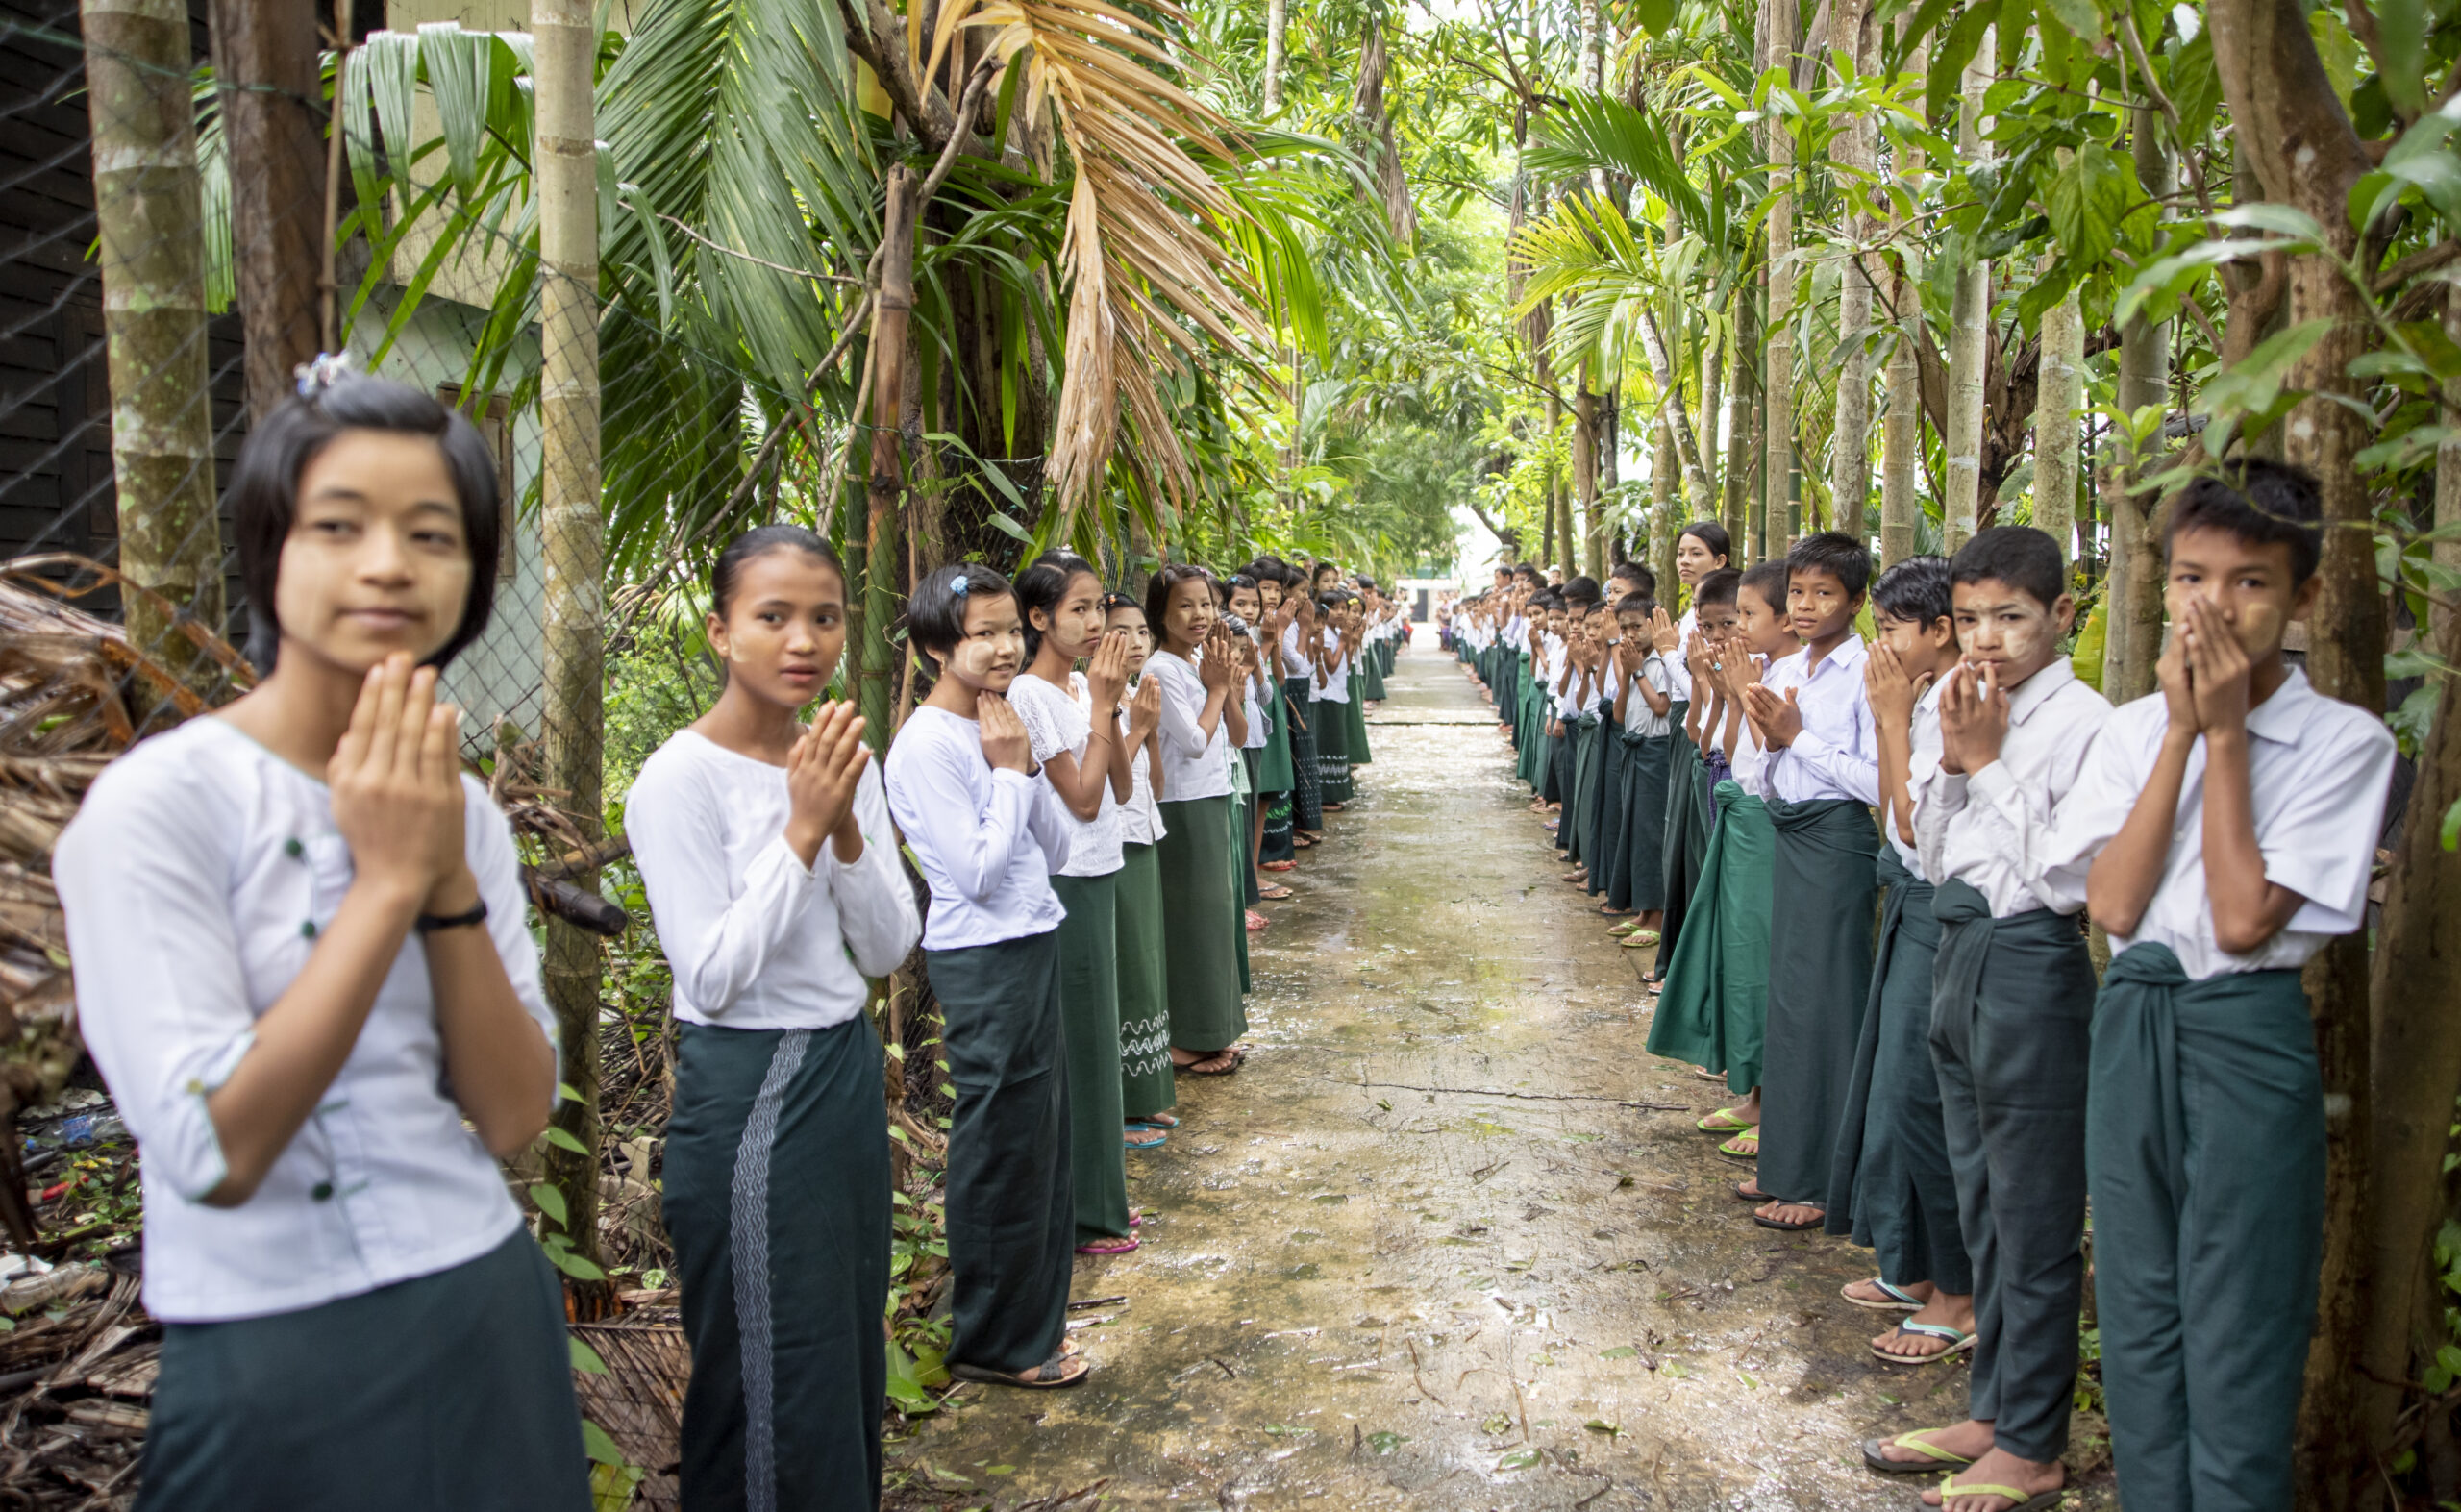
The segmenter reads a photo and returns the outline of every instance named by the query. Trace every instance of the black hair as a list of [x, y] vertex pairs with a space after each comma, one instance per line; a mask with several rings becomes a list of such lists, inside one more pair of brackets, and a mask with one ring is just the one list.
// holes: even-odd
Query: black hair
[[1317, 603], [1320, 609], [1330, 612], [1347, 602], [1347, 596], [1337, 590], [1326, 592], [1318, 596]]
[[1566, 602], [1562, 595], [1551, 589], [1542, 589], [1528, 601], [1527, 607], [1533, 609], [1550, 610], [1567, 607]]
[[1951, 573], [1949, 559], [1935, 555], [1917, 555], [1895, 563], [1882, 572], [1873, 583], [1869, 599], [1876, 612], [1927, 628], [1941, 619], [1952, 619]]
[[2301, 586], [2316, 573], [2320, 562], [2323, 516], [2320, 484], [2303, 469], [2266, 459], [2252, 458], [2223, 463], [2223, 476], [2200, 476], [2173, 496], [2162, 534], [2166, 559], [2174, 537], [2185, 528], [2218, 529], [2250, 544], [2284, 544], [2290, 551], [2294, 588]]
[[1048, 613], [1055, 611], [1064, 597], [1068, 587], [1079, 574], [1094, 576], [1100, 586], [1099, 572], [1087, 559], [1065, 550], [1048, 551], [1017, 575], [1012, 586], [1017, 602], [1025, 639], [1026, 657], [1030, 662], [1037, 656], [1044, 632], [1033, 624], [1032, 613], [1036, 608]]
[[770, 524], [745, 531], [729, 543], [714, 562], [710, 577], [711, 611], [724, 621], [735, 595], [742, 571], [750, 561], [774, 552], [791, 549], [820, 558], [839, 576], [842, 590], [851, 593], [852, 586], [841, 559], [827, 540], [804, 526], [789, 524]]
[[1743, 574], [1733, 568], [1718, 568], [1705, 573], [1694, 588], [1694, 607], [1734, 604]]
[[1582, 575], [1569, 579], [1562, 586], [1561, 591], [1567, 603], [1578, 602], [1593, 605], [1601, 599], [1600, 585], [1594, 578]]
[[1260, 582], [1270, 578], [1278, 582], [1282, 581], [1282, 576], [1288, 569], [1286, 563], [1277, 557], [1270, 554], [1259, 554], [1245, 569], [1246, 574], [1255, 578]]
[[1527, 561], [1515, 565], [1513, 571], [1516, 576], [1523, 577], [1536, 582], [1541, 580], [1541, 575], [1536, 567]]
[[1614, 603], [1614, 612], [1619, 616], [1626, 613], [1636, 613], [1648, 618], [1653, 614], [1656, 607], [1653, 594], [1636, 591], [1622, 596]]
[[1722, 560], [1732, 561], [1731, 541], [1728, 533], [1722, 524], [1714, 520], [1704, 519], [1690, 522], [1679, 531], [1678, 538], [1688, 535], [1700, 540], [1703, 546]]
[[1334, 574], [1337, 580], [1340, 573], [1338, 565], [1332, 561], [1320, 559], [1312, 562], [1309, 572], [1311, 582], [1329, 572]]
[[1101, 602], [1101, 607], [1106, 619], [1112, 613], [1122, 608], [1132, 609], [1143, 614], [1143, 605], [1131, 596], [1116, 591], [1106, 591]]
[[1214, 576], [1205, 567], [1190, 563], [1171, 563], [1158, 568], [1148, 581], [1144, 607], [1149, 625], [1158, 646], [1163, 640], [1163, 631], [1172, 591], [1181, 582], [1193, 580], [1206, 582], [1210, 591]]
[[1657, 587], [1656, 574], [1645, 563], [1633, 558], [1618, 565], [1610, 577], [1639, 584], [1639, 590], [1654, 599]]
[[1377, 585], [1373, 578], [1368, 574], [1362, 572], [1354, 575], [1353, 582], [1362, 590], [1375, 590]]
[[2057, 545], [2047, 533], [2025, 526], [1996, 526], [1980, 531], [1958, 551], [1949, 566], [1951, 585], [1968, 584], [1989, 580], [1997, 580], [2030, 596], [2048, 611], [2065, 592], [2066, 573]]
[[1782, 616], [1787, 608], [1787, 591], [1790, 576], [1790, 560], [1760, 562], [1743, 571], [1739, 577], [1738, 589], [1749, 587], [1774, 610]]
[[971, 605], [991, 598], [1016, 596], [1009, 580], [990, 568], [976, 564], [957, 564], [934, 569], [917, 583], [909, 599], [906, 620], [910, 641], [930, 670], [937, 673], [939, 658], [964, 639], [966, 615]]
[[1836, 578], [1851, 597], [1862, 596], [1868, 587], [1872, 572], [1872, 557], [1866, 544], [1839, 532], [1821, 532], [1798, 539], [1787, 554], [1786, 562], [1790, 570], [1807, 569], [1827, 572]]
[[1253, 573], [1244, 570], [1231, 574], [1221, 582], [1226, 596], [1242, 590], [1255, 591], [1260, 587], [1259, 581]]
[[472, 573], [460, 623], [426, 663], [440, 668], [485, 631], [496, 583], [500, 526], [497, 457], [468, 419], [426, 391], [368, 377], [344, 377], [313, 396], [287, 398], [249, 432], [229, 485], [235, 542], [252, 626], [247, 654], [261, 675], [273, 669], [281, 633], [276, 607], [281, 553], [295, 521], [298, 483], [308, 464], [345, 430], [367, 430], [425, 435], [436, 441], [455, 487]]

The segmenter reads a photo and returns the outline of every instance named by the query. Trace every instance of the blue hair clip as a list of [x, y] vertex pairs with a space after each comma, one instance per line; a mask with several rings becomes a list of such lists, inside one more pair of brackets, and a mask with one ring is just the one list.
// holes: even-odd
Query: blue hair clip
[[339, 354], [319, 353], [311, 361], [294, 367], [297, 395], [304, 400], [314, 400], [350, 374], [351, 356], [346, 352]]
[[961, 599], [968, 595], [970, 588], [970, 581], [967, 575], [961, 572], [952, 582], [951, 590], [954, 595]]

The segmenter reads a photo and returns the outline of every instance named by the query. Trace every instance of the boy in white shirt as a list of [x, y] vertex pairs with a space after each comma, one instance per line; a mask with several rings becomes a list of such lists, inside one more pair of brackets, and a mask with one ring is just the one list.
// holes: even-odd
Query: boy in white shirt
[[2083, 866], [2050, 860], [2051, 828], [2110, 706], [2071, 670], [2058, 646], [2075, 618], [2058, 547], [2046, 533], [2020, 526], [1983, 530], [1951, 562], [1951, 590], [1962, 659], [1942, 682], [1940, 762], [1914, 786], [1916, 833], [1940, 931], [1934, 968], [1930, 1043], [1964, 1241], [1973, 1266], [1974, 1351], [1968, 1422], [1879, 1448], [1877, 1462], [1910, 1471], [1958, 1467], [1953, 1501], [1985, 1512], [1994, 1499], [2014, 1504], [2059, 1488], [2073, 1399], [2083, 1271], [2085, 1059], [2095, 975], [2076, 915], [2084, 905]]
[[2287, 465], [2250, 459], [2175, 496], [2166, 533], [2172, 639], [2159, 663], [2160, 690], [2115, 712], [2058, 818], [2053, 859], [2092, 862], [2086, 895], [2115, 954], [2094, 1011], [2086, 1157], [2096, 1221], [2097, 1297], [2120, 1490], [2130, 1506], [2201, 1509], [2291, 1506], [2291, 1446], [2316, 1301], [2324, 1187], [2325, 1113], [2300, 968], [2332, 936], [2363, 928], [2369, 879], [2396, 750], [2374, 713], [2322, 696], [2282, 655], [2283, 631], [2316, 607], [2321, 511], [2315, 481]]

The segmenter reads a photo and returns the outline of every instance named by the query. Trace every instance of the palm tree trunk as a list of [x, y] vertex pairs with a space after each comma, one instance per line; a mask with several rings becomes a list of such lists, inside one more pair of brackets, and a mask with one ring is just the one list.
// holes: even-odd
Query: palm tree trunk
[[1281, 78], [1285, 61], [1287, 0], [1267, 0], [1263, 104], [1268, 115], [1280, 108], [1282, 100]]
[[250, 419], [260, 422], [295, 391], [294, 369], [317, 356], [321, 335], [319, 276], [323, 263], [323, 193], [327, 157], [319, 114], [319, 41], [315, 0], [216, 0], [211, 7], [212, 53], [230, 163], [246, 169], [230, 175], [233, 278], [245, 334], [244, 374]]
[[1699, 440], [1704, 497], [1694, 504], [1704, 515], [1718, 507], [1722, 468], [1720, 456], [1722, 409], [1723, 403], [1722, 384], [1726, 356], [1716, 338], [1714, 327], [1703, 321], [1700, 361], [1702, 402], [1696, 436]]
[[[2041, 354], [2034, 442], [2036, 464], [2033, 487], [2032, 524], [2058, 543], [2063, 562], [2071, 556], [2078, 472], [2078, 413], [2083, 407], [2082, 321], [2078, 291], [2073, 286], [2059, 303], [2042, 316]], [[2055, 260], [2046, 253], [2045, 268]]]
[[1599, 447], [1598, 404], [1591, 387], [1589, 366], [1585, 361], [1576, 374], [1577, 385], [1574, 397], [1573, 481], [1579, 506], [1580, 532], [1566, 554], [1568, 576], [1579, 570], [1597, 576], [1602, 534], [1598, 497]]
[[903, 163], [887, 175], [881, 274], [872, 335], [874, 383], [866, 507], [862, 628], [858, 651], [858, 705], [876, 744], [884, 749], [891, 727], [890, 679], [895, 660], [887, 631], [895, 613], [900, 508], [905, 491], [902, 439], [911, 308], [917, 179]]
[[[1867, 345], [1873, 304], [1870, 260], [1858, 252], [1849, 258], [1843, 270], [1840, 292], [1838, 374], [1830, 459], [1831, 518], [1836, 529], [1858, 540], [1865, 539], [1865, 515], [1870, 487], [1870, 377]], [[1841, 51], [1854, 60], [1858, 74], [1864, 67], [1865, 0], [1837, 0], [1831, 13], [1831, 58]], [[1866, 114], [1849, 114], [1831, 148], [1841, 167], [1868, 172], [1875, 166], [1874, 126]], [[1854, 215], [1849, 229], [1856, 244], [1868, 237], [1870, 228], [1860, 215]]]
[[1662, 602], [1673, 615], [1681, 612], [1674, 598], [1678, 590], [1674, 560], [1678, 516], [1676, 500], [1677, 466], [1671, 424], [1661, 418], [1653, 440], [1653, 468], [1648, 561], [1657, 580]]
[[[1985, 413], [1985, 370], [1989, 310], [1990, 269], [1987, 260], [1977, 257], [1958, 273], [1951, 308], [1944, 488], [1944, 549], [1952, 556], [1977, 529], [1981, 453]], [[1994, 70], [1996, 27], [1990, 27], [1963, 74], [1958, 140], [1960, 156], [1970, 161], [1988, 157], [1981, 134], [1983, 99]]]
[[[1794, 525], [1790, 511], [1794, 457], [1794, 325], [1797, 272], [1794, 256], [1794, 138], [1779, 117], [1766, 123], [1773, 200], [1768, 219], [1768, 308], [1764, 385], [1766, 416], [1762, 539], [1755, 542], [1754, 557], [1780, 557], [1791, 544]], [[1767, 0], [1767, 65], [1792, 70], [1798, 46], [1799, 13], [1797, 0]]]
[[1759, 453], [1756, 425], [1758, 404], [1757, 373], [1751, 357], [1759, 348], [1755, 282], [1744, 280], [1736, 291], [1734, 337], [1728, 347], [1731, 368], [1722, 512], [1733, 553], [1732, 564], [1739, 567], [1749, 561], [1756, 545], [1750, 534], [1750, 522], [1756, 511], [1757, 490], [1753, 487], [1753, 460]]
[[[2434, 518], [2435, 529], [2449, 533], [2431, 547], [2432, 559], [2461, 579], [2461, 435], [2448, 439], [2439, 446]], [[2461, 341], [2461, 285], [2449, 285], [2444, 322], [2448, 336]], [[2432, 631], [2439, 643], [2447, 633], [2447, 624], [2461, 615], [2442, 602], [2430, 607]], [[2461, 382], [2446, 384], [2447, 406], [2461, 407]]]
[[[544, 782], [566, 793], [562, 806], [587, 842], [600, 838], [602, 824], [604, 544], [600, 504], [600, 426], [596, 137], [593, 95], [596, 37], [587, 0], [534, 0], [532, 12], [538, 156], [536, 175], [543, 270], [541, 303], [542, 554], [544, 560]], [[545, 1173], [563, 1198], [573, 1252], [594, 1264], [598, 1253], [599, 1042], [601, 954], [597, 936], [552, 915], [545, 925], [544, 986], [560, 1032], [562, 1080], [575, 1095], [559, 1103], [554, 1121], [578, 1142], [578, 1152], [551, 1145], [545, 1153]], [[603, 1278], [578, 1286], [575, 1312], [587, 1319], [607, 1311], [612, 1296]], [[566, 879], [587, 893], [598, 887], [595, 870]]]
[[[113, 420], [111, 436], [119, 527], [119, 568], [132, 581], [218, 632], [225, 621], [207, 353], [201, 188], [196, 158], [186, 11], [145, 0], [83, 0], [81, 21], [86, 49], [93, 181]], [[131, 641], [203, 690], [219, 682], [219, 672], [144, 595], [129, 594], [123, 605]]]
[[[1897, 330], [1886, 369], [1886, 409], [1882, 424], [1881, 507], [1881, 563], [1888, 566], [1914, 555], [1920, 510], [1916, 483], [1922, 441], [1922, 407], [1919, 347], [1923, 335], [1918, 268], [1913, 263], [1913, 239], [1903, 235], [1904, 222], [1901, 215], [1892, 227], [1901, 251], [1890, 266], [1890, 302]], [[1891, 175], [1899, 185], [1911, 186], [1924, 170], [1924, 154], [1910, 144], [1898, 147]], [[1907, 48], [1903, 68], [1919, 78], [1927, 69], [1927, 47], [1918, 36]], [[1908, 13], [1899, 19], [1900, 37], [1903, 41], [1914, 18]]]
[[[2111, 512], [2111, 553], [2103, 693], [2117, 705], [2153, 692], [2163, 619], [2160, 546], [2151, 530], [2155, 499], [2133, 492], [2130, 483], [2153, 470], [2161, 449], [2158, 439], [2140, 455], [2131, 451], [2120, 458], [2117, 484], [2106, 491]], [[2138, 319], [2122, 328], [2116, 398], [2119, 410], [2129, 415], [2165, 403], [2169, 388], [2169, 328]], [[2148, 195], [2166, 198], [2173, 186], [2175, 163], [2151, 108], [2132, 112], [2134, 166]]]

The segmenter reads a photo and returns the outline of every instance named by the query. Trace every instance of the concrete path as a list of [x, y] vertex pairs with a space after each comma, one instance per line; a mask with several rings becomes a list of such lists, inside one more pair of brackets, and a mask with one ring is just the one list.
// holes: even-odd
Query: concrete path
[[[891, 1450], [892, 1506], [1041, 1508], [1100, 1482], [1076, 1507], [1912, 1509], [1920, 1484], [1866, 1473], [1857, 1441], [1963, 1416], [1963, 1364], [1891, 1369], [1865, 1352], [1884, 1318], [1840, 1301], [1838, 1287], [1870, 1272], [1866, 1253], [1840, 1242], [1758, 1229], [1729, 1187], [1747, 1173], [1691, 1127], [1724, 1090], [1645, 1052], [1649, 1014], [1633, 958], [1567, 885], [1474, 689], [1428, 634], [1401, 659], [1355, 803], [1286, 880], [1299, 892], [1256, 941], [1251, 1059], [1234, 1078], [1180, 1079], [1181, 1128], [1161, 1152], [1129, 1155], [1132, 1200], [1151, 1215], [1140, 1252], [1078, 1266], [1079, 1339], [1099, 1367], [1084, 1387], [1054, 1394], [971, 1388]], [[2071, 1463], [2107, 1484], [2097, 1421], [2082, 1418]]]

